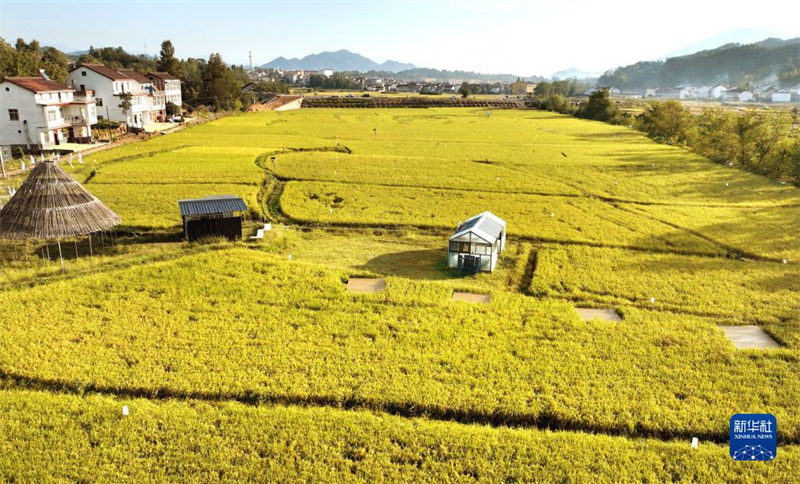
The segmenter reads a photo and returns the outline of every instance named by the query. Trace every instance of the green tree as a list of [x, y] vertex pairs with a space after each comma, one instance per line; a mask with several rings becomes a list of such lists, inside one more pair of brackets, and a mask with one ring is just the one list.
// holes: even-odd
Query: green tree
[[671, 100], [663, 102], [651, 102], [647, 105], [643, 114], [639, 116], [637, 120], [638, 128], [654, 139], [672, 144], [688, 144], [694, 126], [689, 112], [679, 101]]
[[131, 109], [132, 105], [132, 94], [129, 92], [124, 92], [120, 94], [119, 93], [120, 103], [118, 107], [122, 109], [123, 113], [127, 116]]
[[179, 63], [174, 54], [175, 54], [174, 46], [170, 40], [164, 40], [161, 44], [160, 54], [157, 66], [157, 70], [163, 72], [167, 72], [174, 75], [179, 76]]
[[239, 100], [241, 92], [241, 86], [231, 71], [224, 62], [219, 53], [212, 53], [210, 57], [203, 73], [203, 97], [206, 101], [211, 103], [216, 110], [228, 110], [240, 108], [241, 103]]
[[591, 94], [588, 101], [580, 106], [576, 112], [576, 116], [581, 118], [590, 119], [618, 124], [624, 122], [624, 118], [614, 102], [611, 98], [608, 89], [599, 89]]

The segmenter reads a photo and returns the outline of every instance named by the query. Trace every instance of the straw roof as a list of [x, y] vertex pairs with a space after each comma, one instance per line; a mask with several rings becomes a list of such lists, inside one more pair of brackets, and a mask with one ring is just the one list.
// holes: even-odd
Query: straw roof
[[8, 203], [0, 211], [0, 238], [11, 239], [44, 239], [63, 238], [88, 234], [112, 228], [121, 221], [120, 217], [85, 189], [52, 161], [44, 161], [37, 164], [28, 177]]

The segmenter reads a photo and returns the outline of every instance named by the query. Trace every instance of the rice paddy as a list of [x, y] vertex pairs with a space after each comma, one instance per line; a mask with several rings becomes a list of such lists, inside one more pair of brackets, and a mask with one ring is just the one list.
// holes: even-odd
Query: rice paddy
[[[790, 481], [800, 472], [800, 316], [800, 191], [708, 161], [678, 148], [659, 145], [628, 129], [541, 112], [455, 109], [319, 109], [239, 115], [84, 157], [72, 174], [121, 217], [139, 237], [123, 236], [89, 260], [66, 260], [66, 271], [55, 270], [34, 254], [2, 262], [0, 305], [0, 480], [37, 480], [52, 474], [66, 480], [108, 480], [117, 472], [147, 480], [496, 480], [705, 481]], [[508, 221], [508, 246], [495, 273], [465, 276], [446, 266], [447, 237], [460, 221], [488, 209]], [[240, 195], [249, 207], [243, 242], [181, 243], [177, 200], [214, 194]], [[779, 458], [765, 466], [738, 467], [727, 454], [728, 418], [738, 412], [773, 413], [779, 421]], [[771, 347], [739, 349], [722, 329], [753, 326], [775, 341]], [[274, 225], [260, 240], [248, 238], [268, 220]], [[692, 437], [700, 437], [700, 449], [688, 447]], [[43, 448], [60, 458], [41, 460]]]

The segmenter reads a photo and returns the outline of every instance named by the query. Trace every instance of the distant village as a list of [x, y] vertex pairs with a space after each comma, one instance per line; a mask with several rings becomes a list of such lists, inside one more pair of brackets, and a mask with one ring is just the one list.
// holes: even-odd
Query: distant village
[[[611, 86], [594, 86], [587, 88], [583, 93], [588, 96], [599, 89], [608, 89], [611, 96], [638, 99], [713, 100], [725, 102], [750, 102], [791, 103], [800, 102], [800, 85], [789, 88], [783, 88], [771, 85], [760, 86], [752, 89], [744, 89], [719, 84], [712, 86], [685, 86], [639, 89], [622, 89]], [[435, 94], [457, 94], [464, 83], [475, 85], [477, 93], [522, 96], [533, 96], [537, 83], [520, 79], [510, 83], [497, 82], [487, 83], [469, 79], [449, 79], [445, 81], [434, 79], [401, 79], [390, 77], [371, 77], [347, 73], [343, 75], [353, 82], [357, 88], [366, 92]], [[311, 70], [298, 70], [264, 69], [259, 68], [250, 72], [252, 81], [283, 82], [294, 86], [309, 87], [314, 76], [332, 77], [335, 73], [333, 69]]]
[[[180, 113], [182, 105], [181, 79], [164, 72], [150, 72], [145, 75], [132, 70], [111, 68], [102, 64], [80, 63], [71, 67], [65, 84], [53, 81], [43, 72], [33, 77], [6, 77], [0, 84], [0, 143], [4, 157], [21, 149], [28, 152], [52, 149], [65, 143], [91, 141], [92, 128], [109, 122], [123, 124], [130, 130], [142, 130], [155, 123], [173, 120], [172, 116]], [[349, 85], [365, 93], [408, 93], [458, 96], [466, 82], [473, 93], [512, 96], [519, 98], [534, 97], [537, 84], [520, 78], [513, 82], [478, 82], [470, 79], [426, 80], [368, 76], [350, 73], [335, 73], [333, 69], [309, 70], [289, 70], [256, 68], [250, 71], [251, 82], [243, 86], [242, 92], [256, 91], [259, 82], [281, 82], [297, 90], [314, 90], [314, 80], [333, 78], [345, 79]], [[745, 89], [722, 85], [709, 86], [687, 86], [639, 89], [591, 86], [582, 91], [584, 95], [590, 95], [599, 89], [608, 89], [611, 96], [620, 98], [673, 100], [703, 100], [739, 103], [756, 102], [779, 103], [800, 103], [800, 85], [790, 88], [783, 88], [768, 85]]]

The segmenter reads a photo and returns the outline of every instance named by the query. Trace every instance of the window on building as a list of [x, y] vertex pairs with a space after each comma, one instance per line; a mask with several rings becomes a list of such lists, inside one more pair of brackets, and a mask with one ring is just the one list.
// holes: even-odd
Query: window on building
[[18, 109], [9, 109], [9, 119], [12, 121], [18, 121], [19, 119], [19, 114]]
[[491, 247], [490, 245], [478, 244], [472, 244], [471, 251], [471, 253], [481, 255], [490, 255], [491, 253]]
[[103, 99], [98, 97], [98, 98], [95, 99], [96, 103], [96, 106], [100, 107], [103, 106]]
[[52, 122], [56, 120], [56, 111], [54, 110], [48, 110], [47, 113], [47, 120]]
[[467, 242], [450, 242], [450, 252], [469, 253], [470, 251], [470, 244]]
[[81, 71], [81, 75], [85, 77], [87, 75], [86, 71]]

